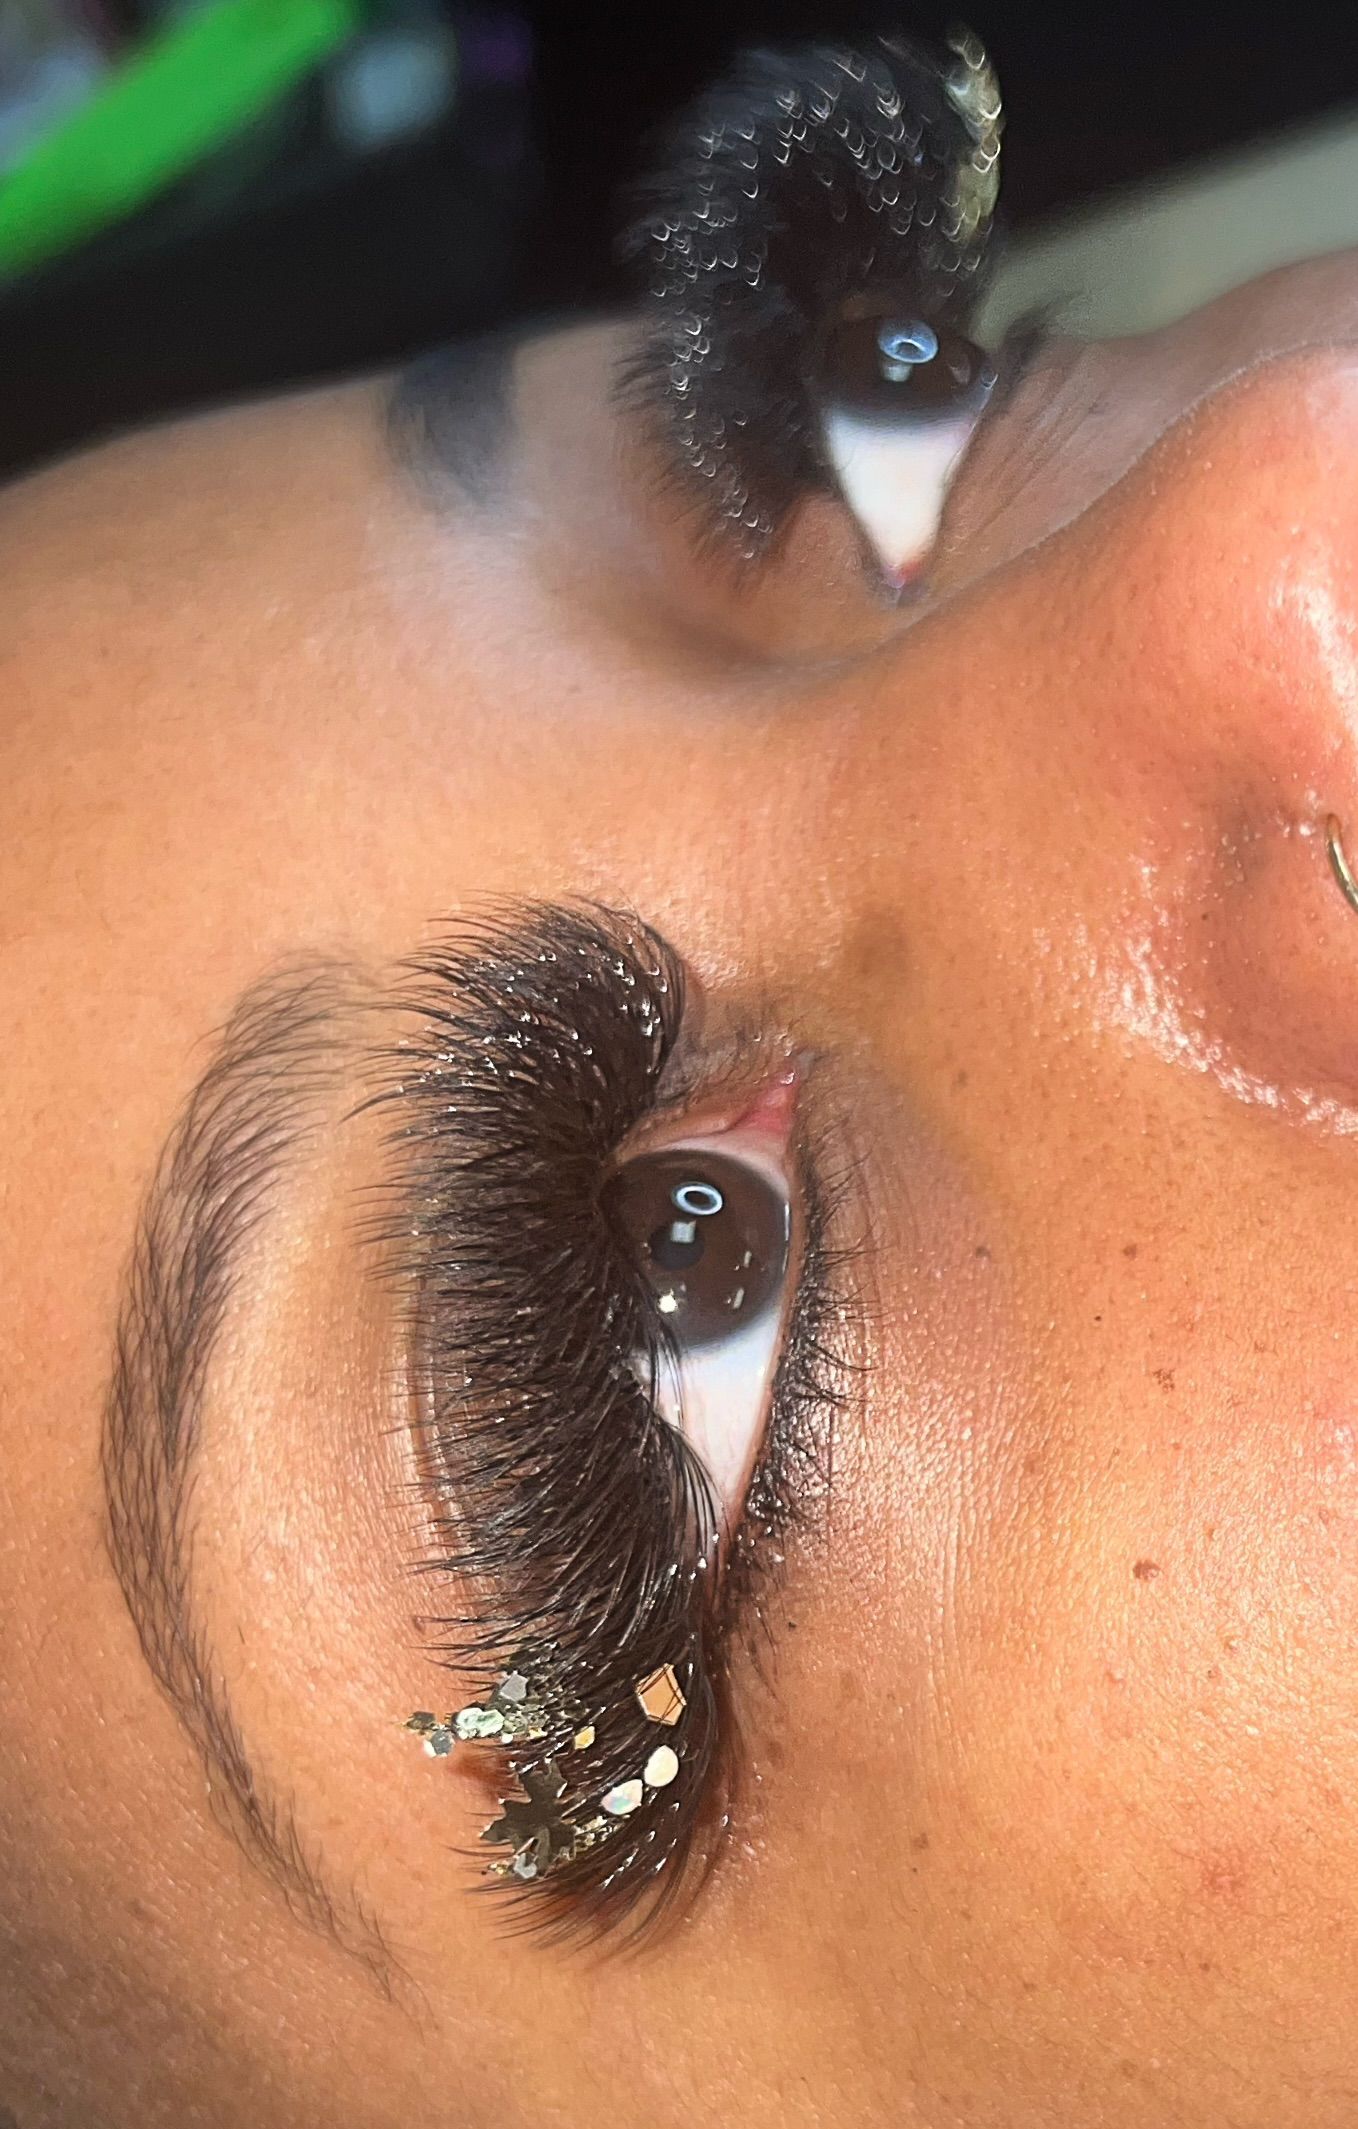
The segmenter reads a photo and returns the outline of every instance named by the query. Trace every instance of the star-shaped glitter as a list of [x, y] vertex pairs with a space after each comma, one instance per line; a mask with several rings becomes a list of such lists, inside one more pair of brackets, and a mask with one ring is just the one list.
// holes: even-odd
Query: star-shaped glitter
[[502, 1799], [502, 1816], [482, 1830], [482, 1841], [507, 1844], [514, 1852], [512, 1870], [521, 1878], [532, 1878], [547, 1870], [553, 1863], [569, 1860], [575, 1849], [577, 1828], [556, 1809], [568, 1786], [553, 1761], [548, 1758], [540, 1768], [525, 1770], [519, 1778], [527, 1796], [522, 1799]]

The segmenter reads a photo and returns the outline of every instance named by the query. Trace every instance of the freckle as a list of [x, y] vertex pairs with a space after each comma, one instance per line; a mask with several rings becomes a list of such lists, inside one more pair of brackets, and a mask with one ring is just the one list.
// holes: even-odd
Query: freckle
[[1101, 1324], [1103, 1319], [1101, 1314], [1096, 1314], [1093, 1319], [1096, 1324]]
[[1221, 1676], [1220, 1667], [1213, 1665], [1208, 1667], [1204, 1677], [1210, 1682], [1218, 1682]]
[[956, 1074], [953, 1082], [954, 1090], [962, 1090], [967, 1086], [969, 1075], [965, 1069], [960, 1069]]
[[1022, 1981], [1022, 1987], [1025, 1993], [1032, 1993], [1036, 1991], [1038, 1987], [1036, 1981], [1026, 1979]]
[[921, 1831], [912, 1838], [911, 1843], [912, 1850], [918, 1853], [928, 1850], [930, 1843], [930, 1838], [927, 1831]]
[[1162, 1390], [1167, 1393], [1173, 1392], [1175, 1385], [1175, 1370], [1166, 1366], [1152, 1370], [1153, 1378]]
[[1138, 1581], [1147, 1582], [1160, 1574], [1161, 1570], [1157, 1563], [1147, 1557], [1135, 1561], [1132, 1571], [1134, 1576]]
[[990, 1261], [992, 1253], [988, 1245], [982, 1243], [977, 1245], [974, 1251], [974, 1255], [978, 1260]]
[[1125, 1258], [1129, 1259], [1135, 1259], [1138, 1253], [1138, 1245], [1134, 1240], [1123, 1245], [1122, 1253]]
[[1125, 2079], [1135, 2077], [1138, 2073], [1138, 2065], [1134, 2060], [1124, 2059], [1119, 2064], [1119, 2074]]
[[846, 1669], [840, 1673], [839, 1685], [841, 1702], [854, 1702], [862, 1698], [862, 1687], [859, 1673], [852, 1669]]
[[1198, 1964], [1200, 1973], [1209, 1973], [1214, 1971], [1213, 1963], [1208, 1960], [1201, 1960]]

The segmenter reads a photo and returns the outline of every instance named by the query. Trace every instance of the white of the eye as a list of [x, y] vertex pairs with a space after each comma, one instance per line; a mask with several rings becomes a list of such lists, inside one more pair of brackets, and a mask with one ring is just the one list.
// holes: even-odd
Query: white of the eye
[[974, 407], [956, 415], [897, 422], [872, 419], [832, 406], [823, 419], [824, 442], [845, 499], [871, 544], [888, 578], [905, 583], [922, 568], [935, 544], [953, 472], [977, 424], [980, 412]]
[[[664, 1363], [656, 1390], [660, 1414], [683, 1433], [707, 1470], [715, 1495], [725, 1536], [736, 1528], [765, 1427], [784, 1331], [786, 1280], [783, 1293], [772, 1298], [756, 1319], [734, 1329], [730, 1337], [701, 1346], [680, 1347], [672, 1362]], [[684, 1142], [683, 1149], [699, 1155], [710, 1147], [760, 1172], [785, 1199], [789, 1184], [781, 1166], [762, 1150], [748, 1150], [733, 1132], [719, 1139]], [[663, 1293], [657, 1305], [666, 1313]]]

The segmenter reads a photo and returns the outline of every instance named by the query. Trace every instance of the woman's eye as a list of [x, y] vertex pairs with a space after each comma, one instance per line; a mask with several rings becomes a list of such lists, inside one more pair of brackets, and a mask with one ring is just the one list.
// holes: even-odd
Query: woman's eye
[[727, 1532], [735, 1526], [762, 1438], [781, 1346], [793, 1245], [793, 1205], [785, 1176], [764, 1147], [734, 1153], [700, 1140], [631, 1159], [614, 1178], [604, 1198], [610, 1219], [653, 1296], [661, 1336], [655, 1395], [662, 1416], [683, 1432], [708, 1471]]
[[984, 412], [996, 382], [996, 366], [984, 351], [955, 330], [913, 317], [878, 313], [841, 319], [826, 340], [818, 384], [824, 450], [835, 480], [890, 582], [903, 587], [921, 572], [935, 544], [952, 475]]

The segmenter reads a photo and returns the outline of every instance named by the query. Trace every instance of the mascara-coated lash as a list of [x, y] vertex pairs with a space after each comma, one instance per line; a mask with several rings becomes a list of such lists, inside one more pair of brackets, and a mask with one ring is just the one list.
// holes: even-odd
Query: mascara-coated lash
[[560, 1811], [588, 1815], [601, 1795], [634, 1776], [658, 1741], [635, 1697], [636, 1681], [670, 1664], [685, 1694], [679, 1777], [538, 1886], [511, 1888], [525, 1919], [565, 1929], [606, 1926], [665, 1904], [720, 1810], [721, 1683], [716, 1659], [718, 1588], [715, 1505], [704, 1472], [681, 1433], [660, 1416], [653, 1390], [658, 1331], [643, 1280], [604, 1214], [600, 1196], [618, 1148], [654, 1102], [683, 1017], [683, 969], [666, 945], [637, 921], [602, 910], [535, 907], [486, 921], [414, 965], [403, 999], [412, 1033], [395, 1054], [394, 1106], [418, 1406], [415, 1423], [423, 1492], [433, 1504], [434, 1541], [426, 1565], [458, 1590], [458, 1608], [439, 1621], [449, 1661], [488, 1680], [530, 1659], [559, 1713], [547, 1736], [508, 1755], [516, 1776], [552, 1762], [571, 1785]]
[[817, 372], [826, 334], [847, 305], [875, 297], [885, 310], [959, 326], [977, 297], [987, 252], [998, 152], [998, 104], [981, 49], [967, 38], [943, 59], [909, 43], [882, 41], [862, 52], [815, 45], [751, 55], [679, 119], [655, 170], [638, 190], [623, 253], [644, 270], [648, 306], [640, 350], [623, 365], [621, 392], [657, 429], [671, 479], [698, 510], [712, 542], [748, 560], [774, 545], [800, 495], [829, 481], [817, 413]]

